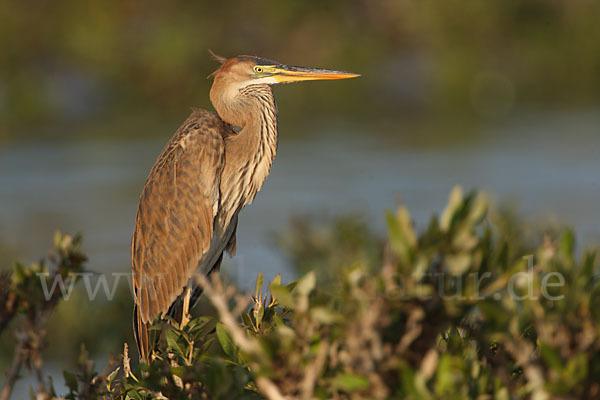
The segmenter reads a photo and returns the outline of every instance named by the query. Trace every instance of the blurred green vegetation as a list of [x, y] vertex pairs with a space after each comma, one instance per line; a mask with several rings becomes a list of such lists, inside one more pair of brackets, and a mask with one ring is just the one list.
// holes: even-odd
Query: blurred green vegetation
[[[260, 273], [253, 294], [243, 294], [218, 279], [205, 283], [205, 301], [202, 315], [181, 326], [170, 321], [156, 322], [153, 332], [161, 337], [149, 364], [130, 364], [134, 349], [113, 360], [104, 372], [97, 372], [86, 350], [78, 359], [75, 373], [64, 372], [69, 398], [105, 398], [134, 399], [151, 398], [279, 398], [277, 394], [296, 398], [385, 399], [498, 399], [521, 398], [551, 399], [597, 398], [600, 394], [600, 270], [597, 249], [575, 254], [575, 234], [570, 229], [547, 230], [533, 234], [513, 213], [495, 209], [484, 194], [453, 189], [446, 207], [422, 232], [415, 231], [410, 214], [404, 206], [386, 214], [387, 236], [379, 239], [357, 216], [335, 220], [331, 225], [295, 221], [281, 239], [297, 267], [307, 272], [298, 280], [285, 285], [279, 276], [265, 286]], [[103, 341], [111, 328], [119, 332], [123, 325], [118, 308], [131, 310], [119, 300], [98, 314], [77, 315], [75, 331], [96, 330], [89, 340]], [[19, 294], [28, 287], [33, 296], [22, 297], [24, 306], [36, 308], [40, 279], [30, 279], [42, 264], [29, 267], [18, 265], [8, 285]], [[82, 260], [76, 239], [60, 260]], [[80, 341], [50, 336], [47, 341], [62, 340], [61, 345], [77, 349]], [[51, 382], [37, 392], [55, 395]], [[62, 262], [58, 264], [80, 271], [80, 265]], [[70, 322], [57, 321], [67, 335]], [[121, 342], [113, 344], [113, 355], [121, 352]], [[86, 319], [101, 318], [100, 324]]]
[[[287, 230], [276, 235], [276, 243], [286, 254], [297, 275], [301, 276], [311, 271], [316, 271], [320, 282], [335, 284], [337, 280], [340, 269], [346, 266], [358, 263], [373, 266], [380, 265], [383, 258], [383, 249], [384, 239], [374, 232], [362, 215], [346, 215], [330, 220], [318, 222], [314, 217], [293, 217]], [[326, 264], [328, 268], [321, 268]]]
[[[316, 272], [322, 290], [334, 291], [339, 289], [341, 271], [350, 266], [360, 265], [367, 273], [376, 273], [382, 266], [386, 239], [372, 229], [365, 216], [358, 214], [350, 214], [331, 218], [309, 215], [292, 217], [286, 229], [276, 234], [275, 246], [283, 251], [295, 276], [302, 276], [312, 271]], [[47, 326], [47, 340], [50, 345], [43, 349], [44, 358], [51, 361], [59, 361], [70, 367], [74, 367], [80, 350], [79, 344], [84, 345], [91, 357], [102, 360], [114, 352], [125, 342], [134, 343], [131, 322], [133, 306], [128, 277], [121, 277], [118, 284], [114, 284], [115, 276], [105, 275], [109, 291], [114, 290], [114, 296], [109, 300], [103, 287], [98, 285], [98, 276], [91, 276], [89, 283], [92, 290], [99, 288], [95, 299], [90, 300], [84, 282], [79, 281], [73, 288], [71, 296], [56, 309]], [[507, 242], [508, 257], [512, 259], [537, 247], [540, 243], [540, 231], [557, 237], [563, 228], [548, 224], [537, 224], [525, 221], [524, 217], [518, 213], [514, 205], [504, 204], [499, 207], [488, 210], [488, 218], [497, 229], [499, 239]], [[13, 335], [5, 334], [0, 336], [0, 370], [7, 368], [15, 343]], [[192, 316], [216, 315], [207, 299], [202, 298], [192, 312]], [[7, 248], [1, 260], [11, 268], [17, 255]], [[224, 282], [230, 282], [231, 278], [223, 276]]]
[[209, 108], [207, 75], [218, 66], [208, 56], [209, 48], [222, 55], [254, 54], [293, 64], [347, 69], [363, 74], [363, 78], [332, 88], [328, 85], [294, 85], [294, 89], [276, 90], [284, 121], [302, 124], [301, 117], [310, 112], [317, 117], [325, 104], [328, 115], [352, 113], [371, 125], [375, 133], [399, 119], [429, 116], [426, 120], [452, 118], [496, 118], [522, 107], [579, 107], [600, 101], [600, 4], [594, 1], [498, 0], [467, 2], [457, 0], [413, 1], [298, 1], [280, 2], [271, 0], [220, 2], [116, 2], [42, 1], [32, 4], [9, 0], [0, 8], [0, 136], [12, 139], [89, 135], [118, 136], [164, 134], [164, 129], [183, 119], [191, 106]]

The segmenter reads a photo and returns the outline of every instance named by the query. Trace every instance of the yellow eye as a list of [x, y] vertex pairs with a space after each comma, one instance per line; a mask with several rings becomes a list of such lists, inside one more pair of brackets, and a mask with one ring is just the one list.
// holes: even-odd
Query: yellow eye
[[256, 66], [255, 65], [254, 70], [257, 73], [261, 73], [263, 72], [263, 68], [258, 66]]

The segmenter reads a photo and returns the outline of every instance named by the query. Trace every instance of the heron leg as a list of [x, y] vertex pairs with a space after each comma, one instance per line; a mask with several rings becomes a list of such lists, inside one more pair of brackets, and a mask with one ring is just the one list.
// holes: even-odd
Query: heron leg
[[[202, 287], [196, 285], [192, 282], [187, 286], [185, 287], [182, 293], [170, 307], [166, 314], [176, 321], [179, 321], [179, 327], [181, 328], [187, 324], [191, 318], [190, 309], [194, 307], [198, 301], [202, 293]], [[208, 273], [207, 276], [209, 276], [213, 273], [219, 271], [223, 256], [223, 254], [221, 254], [217, 261]]]

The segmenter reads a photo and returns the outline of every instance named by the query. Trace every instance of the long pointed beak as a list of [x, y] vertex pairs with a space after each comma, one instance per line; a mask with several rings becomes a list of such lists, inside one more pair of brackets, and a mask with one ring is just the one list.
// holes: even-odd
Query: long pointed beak
[[280, 83], [314, 80], [326, 80], [345, 79], [359, 77], [360, 75], [358, 74], [342, 71], [329, 70], [325, 69], [300, 67], [283, 65], [280, 65], [273, 68], [273, 73], [272, 77], [276, 79]]

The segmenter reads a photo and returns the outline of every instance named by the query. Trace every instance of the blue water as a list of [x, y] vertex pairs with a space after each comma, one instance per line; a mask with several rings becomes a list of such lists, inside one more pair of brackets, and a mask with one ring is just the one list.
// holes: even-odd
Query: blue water
[[[250, 286], [258, 271], [264, 271], [267, 279], [281, 271], [286, 279], [292, 279], [285, 257], [273, 244], [273, 232], [285, 230], [290, 216], [299, 214], [336, 215], [348, 212], [361, 212], [369, 216], [376, 228], [383, 229], [382, 209], [394, 207], [399, 200], [405, 203], [421, 227], [427, 222], [431, 213], [442, 209], [453, 185], [486, 189], [496, 200], [515, 199], [522, 213], [532, 220], [552, 218], [575, 226], [583, 243], [600, 242], [600, 227], [596, 211], [600, 202], [600, 114], [593, 110], [588, 112], [532, 115], [513, 119], [495, 127], [482, 129], [476, 140], [465, 143], [421, 146], [410, 145], [412, 132], [400, 126], [392, 128], [396, 132], [325, 132], [288, 139], [282, 131], [278, 153], [270, 176], [254, 203], [244, 210], [240, 219], [237, 256], [223, 266], [243, 286]], [[85, 240], [84, 248], [90, 257], [89, 267], [96, 272], [129, 271], [129, 246], [138, 197], [147, 173], [167, 140], [167, 136], [160, 139], [125, 141], [80, 140], [75, 143], [22, 143], [0, 148], [0, 238], [27, 260], [35, 260], [50, 250], [52, 233], [58, 228], [68, 232], [83, 232]]]

